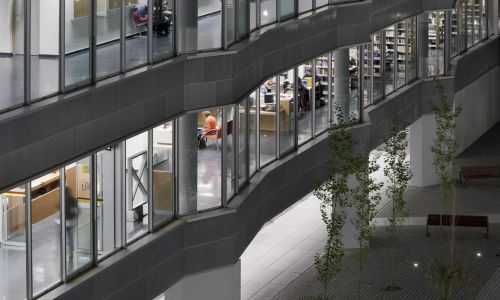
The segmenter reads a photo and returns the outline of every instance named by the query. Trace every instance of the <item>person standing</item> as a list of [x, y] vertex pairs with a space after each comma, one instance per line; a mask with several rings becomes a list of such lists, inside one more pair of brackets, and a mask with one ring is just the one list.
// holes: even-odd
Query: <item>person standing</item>
[[65, 225], [66, 239], [66, 243], [68, 248], [69, 259], [73, 259], [74, 246], [74, 242], [75, 238], [74, 237], [76, 233], [75, 231], [77, 226], [78, 210], [78, 204], [76, 198], [72, 196], [72, 189], [66, 186], [65, 209], [65, 214], [66, 220]]

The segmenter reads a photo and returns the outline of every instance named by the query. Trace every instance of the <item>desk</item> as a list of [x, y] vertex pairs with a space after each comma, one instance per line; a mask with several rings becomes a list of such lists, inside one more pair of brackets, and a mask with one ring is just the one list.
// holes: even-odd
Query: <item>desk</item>
[[[276, 119], [276, 112], [266, 111], [262, 111], [261, 109], [260, 114], [260, 130], [263, 131], [276, 131], [275, 125]], [[279, 117], [280, 122], [280, 126], [282, 126], [283, 128], [285, 117], [285, 111], [284, 109], [280, 109]], [[248, 113], [252, 114], [257, 113], [253, 110]]]

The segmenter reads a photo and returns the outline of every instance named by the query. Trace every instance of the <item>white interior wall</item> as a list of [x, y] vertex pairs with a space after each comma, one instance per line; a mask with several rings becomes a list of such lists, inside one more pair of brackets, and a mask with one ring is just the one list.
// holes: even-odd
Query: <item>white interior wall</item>
[[209, 14], [214, 13], [221, 10], [221, 0], [198, 0], [198, 16], [201, 16]]
[[13, 30], [12, 28], [13, 8], [13, 0], [0, 0], [0, 6], [7, 12], [3, 14], [3, 18], [0, 18], [0, 53], [12, 53], [12, 34]]
[[431, 147], [434, 142], [436, 127], [435, 119], [433, 114], [425, 114], [415, 122], [409, 126], [409, 143], [408, 143], [411, 171], [413, 172], [413, 176], [409, 183], [412, 186], [416, 186], [421, 187], [434, 185], [439, 183], [439, 177], [436, 175], [433, 164], [433, 155], [431, 151]]
[[102, 217], [102, 243], [103, 241], [102, 249], [107, 252], [114, 248], [114, 217], [115, 209], [114, 205], [115, 201], [114, 189], [115, 185], [114, 183], [115, 179], [114, 172], [114, 151], [103, 150], [102, 152], [102, 189], [103, 193], [102, 197], [103, 201], [102, 212], [101, 219]]
[[[38, 21], [35, 25], [34, 18], [32, 21], [32, 54], [54, 55], [58, 55], [59, 51], [59, 18], [58, 20], [59, 12], [59, 0], [39, 0], [39, 10], [37, 11], [32, 10], [32, 19], [38, 13], [39, 17]], [[36, 47], [37, 41], [39, 41], [38, 51], [36, 53], [33, 48]], [[38, 40], [34, 40], [36, 34], [39, 37]]]
[[195, 299], [214, 300], [238, 300], [241, 296], [241, 263], [239, 259], [236, 264], [210, 270], [198, 273], [185, 277], [171, 287], [163, 294], [154, 299], [181, 300], [191, 300]]
[[498, 83], [500, 82], [500, 68], [497, 67], [481, 77], [470, 85], [455, 94], [454, 99], [454, 105], [462, 105], [462, 112], [458, 119], [457, 129], [459, 146], [459, 153], [463, 151], [500, 120], [500, 104], [498, 100], [500, 97], [500, 88]]

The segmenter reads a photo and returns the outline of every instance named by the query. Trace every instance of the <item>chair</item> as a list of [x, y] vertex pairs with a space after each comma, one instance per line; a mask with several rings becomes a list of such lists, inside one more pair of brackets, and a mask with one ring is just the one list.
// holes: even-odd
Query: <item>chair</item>
[[215, 144], [218, 151], [219, 151], [219, 140], [222, 136], [222, 129], [220, 128], [216, 129], [214, 129], [209, 131], [205, 133], [202, 137], [204, 139], [208, 142], [208, 138], [209, 139], [213, 140]]
[[132, 20], [134, 27], [138, 28], [141, 27], [146, 27], [148, 21], [147, 6], [143, 5], [139, 6], [135, 6], [130, 9]]

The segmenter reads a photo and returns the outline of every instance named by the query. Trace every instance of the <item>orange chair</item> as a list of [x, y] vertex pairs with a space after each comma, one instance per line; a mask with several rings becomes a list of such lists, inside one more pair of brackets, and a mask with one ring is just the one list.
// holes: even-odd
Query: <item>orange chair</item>
[[209, 131], [205, 133], [202, 137], [207, 143], [209, 139], [213, 140], [213, 144], [214, 142], [218, 151], [219, 151], [219, 139], [223, 138], [222, 137], [222, 129], [221, 128], [215, 129]]

